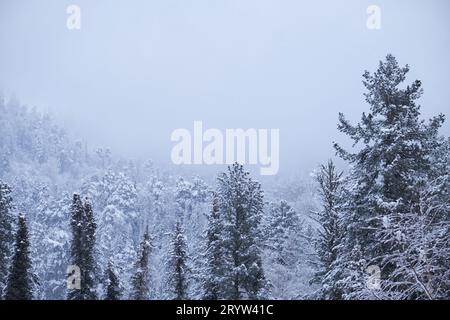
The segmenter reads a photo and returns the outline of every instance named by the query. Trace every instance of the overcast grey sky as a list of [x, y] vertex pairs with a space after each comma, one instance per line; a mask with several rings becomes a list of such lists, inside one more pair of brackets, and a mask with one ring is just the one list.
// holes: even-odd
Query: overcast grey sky
[[[133, 157], [150, 157], [159, 162], [170, 162], [171, 132], [178, 127], [192, 129], [194, 120], [202, 120], [205, 128], [280, 128], [281, 171], [311, 169], [334, 154], [331, 145], [332, 140], [344, 141], [345, 137], [337, 133], [336, 126], [339, 110], [355, 121], [369, 107], [363, 102], [361, 76], [365, 68], [374, 72], [379, 61], [388, 53], [393, 53], [401, 64], [411, 64], [410, 80], [417, 78], [423, 81], [425, 93], [421, 101], [424, 117], [441, 112], [450, 114], [449, 78], [450, 74], [450, 0], [409, 0], [381, 1], [347, 0], [311, 1], [285, 0], [95, 0], [52, 1], [48, 0], [0, 0], [0, 88], [8, 94], [13, 93], [24, 103], [52, 113], [58, 121], [76, 136], [87, 139], [90, 145], [100, 144], [112, 147], [113, 153]], [[81, 30], [68, 30], [66, 26], [66, 6], [76, 3], [81, 9]], [[367, 7], [376, 3], [381, 9], [381, 30], [370, 30], [366, 27]], [[450, 131], [448, 122], [442, 132], [448, 135]]]

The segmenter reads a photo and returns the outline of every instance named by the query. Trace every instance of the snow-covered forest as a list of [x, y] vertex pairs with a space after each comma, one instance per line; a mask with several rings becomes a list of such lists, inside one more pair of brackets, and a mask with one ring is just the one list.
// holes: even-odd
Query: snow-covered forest
[[352, 149], [341, 147], [343, 134], [330, 143], [330, 158], [339, 157], [348, 165], [342, 168], [327, 158], [308, 179], [280, 179], [264, 188], [241, 164], [234, 163], [211, 179], [175, 173], [148, 162], [125, 160], [104, 147], [90, 151], [83, 142], [73, 139], [47, 115], [21, 105], [17, 100], [0, 97], [0, 291], [3, 299], [348, 299], [450, 299], [450, 139], [440, 135], [439, 128], [445, 123], [443, 114], [426, 121], [420, 115], [419, 99], [423, 92], [421, 81], [405, 82], [410, 67], [399, 65], [393, 55], [388, 55], [374, 72], [364, 72], [363, 83], [366, 89], [363, 113], [359, 122], [352, 125], [343, 114], [336, 115], [337, 129], [355, 143]]

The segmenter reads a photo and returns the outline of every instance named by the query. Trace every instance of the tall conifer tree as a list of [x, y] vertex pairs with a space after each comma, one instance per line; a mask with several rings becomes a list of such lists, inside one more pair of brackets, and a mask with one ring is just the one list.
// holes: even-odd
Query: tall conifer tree
[[260, 225], [263, 208], [263, 194], [260, 184], [252, 180], [241, 164], [235, 163], [228, 168], [228, 172], [220, 174], [218, 181], [219, 211], [223, 220], [222, 243], [224, 268], [227, 272], [224, 279], [227, 284], [224, 288], [224, 299], [254, 299], [263, 298], [267, 293], [266, 281], [262, 266], [260, 243], [261, 236]]
[[138, 255], [138, 259], [135, 264], [135, 272], [131, 279], [132, 287], [132, 293], [131, 298], [135, 300], [145, 300], [149, 298], [149, 259], [151, 247], [150, 239], [150, 235], [147, 226], [143, 239], [141, 243]]
[[170, 271], [169, 276], [170, 285], [174, 300], [184, 300], [188, 298], [189, 278], [188, 258], [186, 239], [182, 226], [180, 221], [178, 221], [175, 227], [174, 236], [171, 245], [171, 250], [170, 254], [169, 267]]
[[33, 283], [32, 266], [30, 256], [30, 247], [28, 230], [25, 217], [20, 215], [18, 219], [18, 228], [15, 241], [14, 252], [12, 259], [7, 281], [7, 285], [5, 291], [5, 300], [31, 300], [33, 297]]
[[316, 247], [320, 262], [320, 266], [319, 270], [316, 274], [314, 280], [320, 284], [320, 288], [316, 294], [318, 299], [341, 299], [342, 295], [339, 288], [336, 285], [338, 279], [336, 274], [332, 272], [334, 264], [338, 262], [339, 254], [339, 249], [343, 235], [340, 207], [343, 200], [342, 197], [342, 172], [337, 172], [336, 168], [332, 160], [329, 160], [326, 166], [322, 165], [316, 179], [318, 183], [318, 192], [320, 196], [321, 204], [321, 210], [316, 213], [317, 220], [320, 225]]
[[220, 214], [219, 205], [219, 200], [217, 194], [214, 193], [212, 209], [208, 216], [207, 242], [205, 256], [206, 254], [206, 264], [203, 285], [204, 294], [203, 297], [209, 300], [215, 300], [223, 298], [223, 287], [225, 286], [224, 277], [226, 273], [223, 263], [223, 254], [221, 233], [223, 229], [223, 225]]
[[70, 223], [72, 231], [71, 252], [71, 264], [78, 267], [80, 269], [81, 289], [68, 289], [68, 300], [93, 300], [97, 298], [95, 284], [96, 286], [95, 275], [96, 271], [95, 264], [95, 257], [94, 253], [96, 225], [92, 208], [88, 200], [84, 205], [79, 194], [74, 194], [71, 206], [71, 219]]
[[105, 300], [120, 300], [120, 299], [122, 295], [122, 289], [120, 283], [119, 278], [114, 269], [113, 263], [109, 262], [108, 265], [106, 272], [105, 271], [106, 287]]
[[[403, 226], [403, 213], [413, 212], [417, 215], [420, 211], [421, 188], [427, 181], [432, 167], [431, 156], [434, 150], [439, 144], [438, 131], [444, 120], [443, 114], [433, 118], [427, 123], [420, 119], [420, 107], [416, 102], [423, 92], [421, 83], [418, 79], [406, 87], [402, 86], [409, 71], [409, 66], [400, 67], [393, 55], [387, 55], [386, 60], [381, 62], [376, 72], [372, 74], [366, 71], [363, 82], [367, 90], [365, 94], [366, 101], [370, 106], [370, 112], [362, 114], [361, 121], [356, 125], [351, 125], [340, 113], [338, 128], [360, 146], [356, 152], [352, 153], [335, 144], [337, 154], [352, 165], [347, 188], [348, 194], [343, 217], [343, 223], [346, 229], [342, 250], [344, 254], [339, 267], [341, 278], [338, 285], [342, 286], [344, 298], [379, 298], [381, 293], [386, 294], [386, 298], [397, 298], [397, 293], [407, 290], [409, 280], [402, 274], [396, 273], [397, 266], [392, 257], [405, 251], [405, 246], [403, 232], [397, 228]], [[380, 269], [382, 289], [379, 293], [369, 289], [364, 282], [367, 277], [366, 270], [370, 265]], [[355, 259], [359, 261], [356, 265]]]

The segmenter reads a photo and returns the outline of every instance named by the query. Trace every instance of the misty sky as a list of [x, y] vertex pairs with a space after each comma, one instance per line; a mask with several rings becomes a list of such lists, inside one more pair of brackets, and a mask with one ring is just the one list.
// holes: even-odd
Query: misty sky
[[[194, 120], [202, 120], [205, 128], [280, 128], [280, 172], [310, 170], [334, 154], [331, 145], [332, 140], [345, 141], [345, 137], [336, 131], [337, 113], [344, 112], [349, 119], [356, 120], [368, 107], [363, 98], [362, 74], [365, 68], [374, 72], [379, 61], [388, 53], [393, 53], [401, 64], [411, 64], [410, 81], [419, 78], [423, 82], [425, 93], [421, 100], [423, 115], [427, 117], [440, 112], [450, 115], [450, 36], [450, 0], [386, 1], [343, 0], [317, 1], [279, 0], [148, 0], [143, 1], [93, 0], [54, 1], [48, 0], [0, 0], [0, 89], [8, 95], [14, 94], [23, 103], [51, 113], [57, 121], [76, 137], [87, 139], [90, 145], [103, 145], [111, 147], [113, 153], [136, 158], [152, 158], [159, 163], [170, 163], [170, 133], [177, 128], [192, 128]], [[66, 9], [71, 3], [81, 7], [81, 30], [68, 30], [66, 26]], [[366, 8], [372, 4], [378, 4], [382, 10], [381, 30], [368, 30]], [[449, 135], [450, 127], [447, 122], [441, 133]]]

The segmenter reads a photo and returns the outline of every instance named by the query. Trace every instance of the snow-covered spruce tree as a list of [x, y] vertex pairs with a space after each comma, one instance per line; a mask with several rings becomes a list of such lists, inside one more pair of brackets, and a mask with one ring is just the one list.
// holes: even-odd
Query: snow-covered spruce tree
[[263, 298], [267, 293], [266, 281], [263, 270], [259, 245], [261, 236], [259, 227], [263, 209], [263, 194], [260, 184], [252, 180], [241, 164], [235, 163], [228, 167], [228, 172], [219, 175], [218, 180], [217, 192], [219, 199], [220, 216], [223, 221], [223, 231], [221, 232], [223, 253], [223, 268], [226, 272], [224, 282], [228, 284], [223, 288], [222, 296], [226, 299], [256, 299]]
[[320, 288], [315, 294], [316, 298], [321, 299], [342, 299], [342, 294], [336, 285], [338, 273], [333, 272], [333, 266], [337, 263], [341, 241], [343, 236], [340, 207], [342, 202], [342, 172], [338, 172], [332, 160], [329, 160], [327, 165], [321, 165], [320, 170], [316, 177], [321, 204], [321, 210], [315, 213], [317, 222], [319, 223], [318, 237], [316, 241], [316, 248], [320, 264], [319, 270], [315, 275], [314, 282], [320, 283]]
[[206, 265], [203, 272], [203, 291], [204, 289], [203, 298], [209, 300], [217, 300], [222, 298], [223, 289], [226, 284], [224, 282], [224, 277], [226, 273], [224, 269], [223, 261], [222, 242], [221, 233], [223, 229], [223, 222], [220, 215], [219, 204], [219, 200], [217, 194], [214, 193], [212, 209], [208, 216], [208, 223], [206, 239], [206, 250], [205, 254], [206, 258]]
[[91, 205], [87, 201], [84, 205], [79, 194], [74, 194], [71, 209], [71, 220], [70, 222], [72, 231], [71, 252], [71, 264], [80, 268], [81, 276], [81, 289], [69, 289], [67, 298], [70, 300], [93, 300], [97, 298], [95, 284], [95, 265], [94, 256], [95, 236], [96, 226]]
[[[80, 195], [74, 193], [73, 198], [70, 210], [71, 212], [71, 219], [70, 223], [72, 232], [71, 247], [71, 261], [72, 265], [77, 266], [83, 273], [84, 255], [83, 244], [84, 238], [83, 234], [84, 226], [83, 220], [84, 214], [84, 209], [83, 204], [81, 200]], [[67, 298], [70, 300], [83, 300], [82, 290], [78, 289], [68, 290], [68, 294]], [[81, 286], [85, 285], [82, 281]]]
[[85, 285], [81, 287], [84, 296], [88, 299], [97, 299], [96, 288], [96, 271], [95, 250], [96, 232], [97, 226], [95, 220], [93, 211], [92, 206], [88, 200], [86, 199], [84, 206], [84, 265], [84, 273], [82, 269], [82, 281]]
[[170, 255], [168, 264], [169, 272], [168, 278], [170, 283], [169, 287], [172, 292], [172, 296], [174, 300], [183, 300], [188, 299], [189, 277], [190, 271], [188, 267], [188, 257], [186, 239], [182, 225], [180, 221], [177, 221], [174, 232], [174, 236], [171, 245]]
[[25, 217], [21, 214], [18, 219], [18, 230], [17, 230], [14, 248], [14, 253], [12, 257], [11, 264], [9, 271], [6, 288], [5, 289], [5, 300], [31, 300], [33, 297], [33, 282], [32, 265], [30, 257], [30, 252], [29, 248], [30, 246], [27, 226]]
[[106, 286], [105, 284], [106, 290], [104, 300], [120, 300], [120, 299], [122, 295], [122, 289], [121, 287], [119, 278], [115, 271], [114, 265], [110, 262], [109, 261], [105, 274]]
[[13, 219], [12, 210], [12, 200], [10, 187], [4, 183], [0, 179], [0, 298], [6, 283], [6, 279], [8, 268], [8, 264], [9, 258], [11, 254], [12, 246], [14, 240], [12, 228]]
[[[336, 153], [353, 166], [346, 188], [348, 192], [347, 202], [343, 211], [343, 224], [346, 228], [343, 243], [344, 255], [334, 272], [342, 272], [338, 285], [343, 285], [343, 298], [371, 298], [380, 297], [389, 298], [393, 287], [384, 285], [393, 281], [398, 284], [395, 291], [405, 291], [409, 285], [403, 275], [394, 273], [398, 265], [388, 257], [394, 254], [404, 254], [402, 243], [394, 232], [383, 231], [391, 236], [381, 239], [379, 233], [384, 229], [401, 225], [400, 213], [419, 209], [420, 186], [424, 184], [430, 171], [430, 155], [438, 140], [438, 130], [444, 120], [443, 114], [434, 118], [427, 124], [419, 119], [420, 106], [415, 103], [422, 93], [421, 82], [417, 80], [405, 88], [400, 88], [410, 67], [400, 67], [393, 55], [388, 55], [385, 61], [380, 62], [378, 69], [373, 75], [366, 71], [363, 82], [367, 90], [364, 96], [371, 107], [368, 114], [363, 113], [361, 120], [356, 126], [351, 125], [340, 113], [338, 129], [346, 134], [357, 144], [362, 144], [356, 153], [350, 153], [335, 143]], [[382, 292], [373, 292], [359, 289], [366, 287], [362, 282], [355, 283], [354, 275], [357, 273], [348, 266], [355, 261], [349, 256], [354, 248], [360, 248], [361, 259], [365, 261], [358, 273], [364, 275], [366, 266], [375, 265], [381, 268], [382, 284]], [[358, 282], [365, 278], [360, 276]]]
[[272, 202], [268, 204], [268, 210], [263, 221], [263, 232], [264, 236], [263, 257], [265, 275], [271, 286], [271, 297], [275, 299], [291, 299], [295, 298], [299, 295], [302, 285], [301, 281], [304, 271], [301, 260], [305, 260], [304, 252], [305, 244], [305, 230], [303, 230], [303, 222], [299, 217], [296, 211], [284, 200], [277, 202]]
[[292, 235], [296, 232], [300, 230], [300, 219], [295, 211], [284, 199], [279, 202], [269, 204], [269, 214], [268, 216], [269, 220], [264, 229], [266, 238], [265, 242], [265, 246], [271, 249], [276, 256], [274, 256], [274, 262], [278, 263], [282, 265], [286, 265], [290, 262], [287, 261], [288, 257], [283, 252], [288, 249], [286, 246]]
[[141, 243], [137, 260], [134, 267], [134, 273], [131, 279], [132, 291], [131, 295], [131, 299], [138, 300], [147, 300], [149, 297], [149, 259], [151, 247], [151, 241], [149, 232], [147, 226]]

